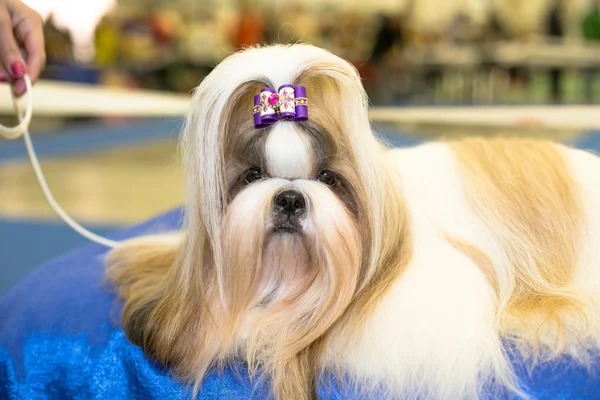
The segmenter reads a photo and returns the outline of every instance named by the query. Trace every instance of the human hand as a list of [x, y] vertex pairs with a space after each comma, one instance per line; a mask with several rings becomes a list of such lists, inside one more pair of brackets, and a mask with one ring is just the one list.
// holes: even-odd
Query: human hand
[[[40, 15], [19, 0], [0, 0], [0, 60], [3, 68], [0, 68], [0, 81], [12, 83], [14, 95], [20, 96], [25, 93], [26, 88], [23, 76], [28, 73], [33, 84], [37, 80], [45, 65], [46, 60], [43, 29], [43, 21]], [[20, 49], [25, 49], [26, 61], [22, 55]]]

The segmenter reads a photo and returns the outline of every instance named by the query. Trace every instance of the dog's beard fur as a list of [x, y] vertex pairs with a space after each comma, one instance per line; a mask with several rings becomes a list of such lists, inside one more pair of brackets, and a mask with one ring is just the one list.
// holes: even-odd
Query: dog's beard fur
[[[352, 299], [358, 280], [361, 250], [361, 239], [355, 222], [330, 191], [313, 182], [301, 181], [293, 184], [307, 194], [309, 211], [302, 234], [271, 233], [268, 228], [273, 195], [289, 182], [269, 179], [239, 194], [229, 207], [225, 215], [223, 237], [225, 266], [223, 281], [225, 298], [224, 319], [228, 324], [229, 339], [224, 349], [237, 349], [246, 360], [252, 373], [260, 368], [267, 371], [283, 398], [292, 398], [311, 388], [310, 382], [314, 377], [298, 375], [302, 369], [296, 357], [320, 338], [342, 314]], [[306, 371], [315, 371], [315, 365], [305, 365]], [[214, 333], [223, 334], [222, 327]], [[256, 210], [250, 216], [247, 210]], [[226, 360], [230, 354], [224, 354]]]
[[[207, 370], [238, 360], [247, 362], [252, 377], [264, 372], [271, 381], [276, 399], [313, 399], [328, 333], [337, 324], [358, 325], [406, 264], [411, 252], [399, 188], [378, 157], [381, 148], [369, 129], [365, 97], [357, 73], [349, 64], [326, 52], [309, 46], [275, 47], [280, 69], [289, 73], [266, 81], [263, 74], [272, 67], [260, 57], [242, 54], [246, 61], [231, 59], [222, 64], [202, 83], [195, 95], [182, 142], [187, 194], [187, 233], [179, 244], [170, 238], [170, 245], [155, 246], [164, 238], [136, 239], [125, 244], [109, 255], [109, 274], [125, 300], [122, 318], [126, 335], [152, 358], [169, 367], [197, 391]], [[252, 98], [263, 86], [276, 87], [284, 82], [308, 87], [310, 121], [300, 123], [282, 121], [265, 130], [255, 130], [251, 114]], [[274, 225], [273, 198], [285, 188], [295, 188], [306, 200], [306, 215], [297, 221], [297, 232], [279, 233]], [[320, 170], [333, 170], [339, 181], [331, 187], [315, 180]], [[244, 181], [244, 172], [253, 167], [261, 167], [266, 178], [249, 184]], [[256, 62], [257, 69], [229, 81], [228, 70]], [[288, 50], [291, 65], [278, 52]]]

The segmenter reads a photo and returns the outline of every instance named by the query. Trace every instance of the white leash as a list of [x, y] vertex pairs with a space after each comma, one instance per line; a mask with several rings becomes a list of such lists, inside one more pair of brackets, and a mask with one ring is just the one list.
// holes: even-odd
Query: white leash
[[22, 112], [16, 98], [13, 96], [14, 108], [20, 122], [17, 126], [11, 128], [0, 125], [0, 136], [9, 139], [15, 139], [22, 135], [23, 137], [30, 161], [42, 190], [49, 204], [60, 218], [75, 231], [84, 237], [92, 241], [110, 248], [114, 248], [118, 246], [119, 242], [113, 241], [100, 236], [84, 228], [74, 220], [61, 208], [52, 195], [42, 171], [30, 138], [29, 129], [33, 109], [31, 91], [32, 93], [32, 85], [29, 76], [25, 74], [24, 79], [26, 86], [26, 107], [24, 115]]

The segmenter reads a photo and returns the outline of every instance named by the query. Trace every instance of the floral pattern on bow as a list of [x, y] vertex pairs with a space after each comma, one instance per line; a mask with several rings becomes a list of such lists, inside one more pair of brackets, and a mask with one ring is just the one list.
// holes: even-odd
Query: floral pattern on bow
[[308, 102], [306, 96], [306, 89], [302, 86], [282, 85], [277, 92], [270, 88], [263, 88], [259, 94], [254, 97], [254, 120], [256, 128], [263, 128], [272, 124], [281, 119], [299, 121], [303, 121], [308, 119]]

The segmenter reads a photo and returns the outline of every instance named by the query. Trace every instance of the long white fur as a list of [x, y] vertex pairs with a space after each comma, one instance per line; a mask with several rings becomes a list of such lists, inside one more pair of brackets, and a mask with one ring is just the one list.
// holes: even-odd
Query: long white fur
[[298, 127], [294, 123], [287, 121], [281, 121], [273, 127], [266, 141], [265, 151], [267, 158], [269, 174], [272, 176], [289, 179], [300, 178], [308, 179], [312, 170], [314, 157], [314, 151], [306, 135], [299, 131]]
[[582, 252], [580, 256], [580, 262], [577, 269], [577, 280], [579, 284], [591, 288], [595, 288], [595, 293], [600, 293], [600, 268], [592, 268], [590, 267], [600, 265], [600, 175], [600, 158], [588, 152], [576, 149], [565, 149], [566, 156], [573, 170], [575, 177], [581, 184], [581, 198], [588, 228], [587, 237], [582, 247]]
[[[593, 297], [594, 303], [593, 317], [588, 322], [591, 326], [591, 330], [596, 333], [596, 337], [600, 337], [600, 295], [600, 172], [600, 158], [588, 152], [576, 149], [563, 148], [566, 158], [570, 164], [575, 178], [580, 183], [581, 191], [581, 199], [583, 207], [584, 216], [587, 220], [587, 230], [583, 236], [583, 241], [580, 247], [579, 262], [575, 271], [575, 284], [581, 289], [582, 293], [589, 293]], [[600, 348], [600, 342], [596, 341], [595, 345]]]
[[493, 377], [512, 387], [510, 368], [504, 356], [494, 316], [497, 304], [493, 290], [477, 266], [444, 239], [445, 232], [475, 243], [496, 255], [501, 254], [482, 225], [468, 209], [461, 191], [457, 169], [450, 149], [442, 144], [429, 144], [412, 149], [398, 150], [389, 153], [390, 160], [400, 173], [411, 222], [411, 233], [414, 241], [413, 258], [405, 273], [376, 308], [376, 312], [370, 317], [359, 339], [350, 346], [338, 349], [331, 353], [330, 362], [338, 365], [341, 358], [361, 385], [371, 388], [382, 385], [395, 398], [412, 399], [418, 394], [430, 398], [441, 399], [476, 398], [482, 379]]

